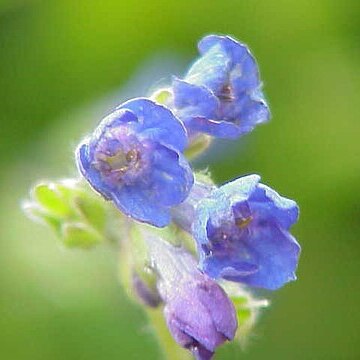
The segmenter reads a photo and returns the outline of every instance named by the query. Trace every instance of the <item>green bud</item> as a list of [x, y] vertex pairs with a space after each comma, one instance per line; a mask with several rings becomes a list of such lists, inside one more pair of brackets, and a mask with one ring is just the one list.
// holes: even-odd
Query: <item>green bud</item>
[[61, 230], [61, 235], [63, 242], [67, 247], [74, 248], [84, 248], [82, 249], [90, 248], [99, 243], [104, 239], [97, 231], [95, 231], [90, 227], [82, 223], [63, 223]]
[[193, 159], [197, 157], [207, 150], [211, 143], [212, 139], [209, 135], [203, 134], [197, 134], [191, 141], [188, 148], [184, 151], [185, 156], [189, 159]]
[[87, 223], [92, 225], [92, 227], [101, 233], [105, 233], [106, 222], [106, 218], [105, 203], [100, 198], [95, 197], [85, 192], [82, 195], [74, 196], [73, 201], [73, 205], [79, 216]]
[[214, 181], [212, 178], [211, 174], [208, 169], [206, 169], [204, 170], [196, 171], [195, 173], [195, 177], [197, 182], [211, 186], [216, 186]]
[[64, 217], [69, 215], [70, 209], [66, 201], [57, 184], [53, 183], [42, 183], [37, 185], [36, 185], [33, 191], [33, 196], [35, 201], [44, 209], [49, 213], [51, 213], [55, 217]]
[[152, 94], [151, 98], [158, 103], [164, 105], [166, 105], [171, 98], [172, 94], [170, 90], [165, 88], [164, 89], [160, 89], [156, 91]]
[[90, 190], [84, 183], [74, 180], [65, 180], [56, 182], [43, 182], [36, 185], [31, 192], [31, 199], [23, 203], [23, 210], [32, 220], [49, 225], [56, 233], [67, 247], [90, 248], [99, 243], [109, 236], [107, 229], [107, 222], [109, 210], [108, 205], [99, 197]]

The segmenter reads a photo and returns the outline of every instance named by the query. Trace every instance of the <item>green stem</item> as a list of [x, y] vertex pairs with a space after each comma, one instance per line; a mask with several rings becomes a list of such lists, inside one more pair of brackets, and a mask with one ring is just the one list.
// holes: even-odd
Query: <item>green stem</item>
[[[134, 252], [144, 251], [143, 244], [141, 244], [144, 240], [141, 235], [141, 231], [136, 230], [142, 226], [138, 224], [135, 225], [125, 220], [123, 223], [123, 237], [120, 242], [120, 254], [119, 263], [120, 281], [129, 298], [139, 305], [141, 304], [135, 300], [131, 281], [132, 275], [132, 271], [136, 266], [136, 256]], [[192, 358], [190, 352], [180, 347], [171, 336], [166, 324], [163, 313], [163, 307], [153, 308], [142, 306], [145, 311], [154, 334], [158, 341], [159, 346], [166, 360], [187, 360]]]
[[192, 358], [190, 352], [182, 348], [175, 342], [170, 333], [166, 325], [161, 307], [155, 309], [145, 309], [150, 323], [154, 330], [154, 334], [156, 334], [157, 339], [165, 359], [168, 360], [186, 360]]

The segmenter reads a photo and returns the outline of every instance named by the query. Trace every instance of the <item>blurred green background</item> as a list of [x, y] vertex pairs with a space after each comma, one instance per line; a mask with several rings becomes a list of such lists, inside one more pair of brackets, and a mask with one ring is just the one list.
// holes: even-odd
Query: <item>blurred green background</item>
[[73, 150], [79, 140], [117, 103], [129, 96], [140, 95], [158, 78], [172, 72], [180, 74], [196, 55], [196, 41], [207, 32], [231, 34], [249, 45], [258, 60], [273, 115], [273, 120], [238, 142], [222, 143], [197, 165], [203, 168], [208, 162], [217, 181], [221, 182], [246, 173], [260, 173], [266, 182], [283, 194], [298, 201], [302, 210], [301, 219], [294, 231], [303, 248], [297, 281], [270, 295], [273, 306], [263, 314], [247, 349], [229, 345], [219, 351], [218, 359], [360, 359], [359, 312], [360, 276], [360, 102], [360, 2], [331, 0], [242, 0], [181, 0], [96, 1], [92, 0], [0, 0], [0, 158], [1, 164], [0, 195], [0, 358], [12, 360], [73, 359], [159, 359], [160, 355], [140, 310], [127, 301], [117, 283], [116, 254], [104, 246], [88, 251], [70, 251], [63, 248], [50, 230], [32, 223], [21, 214], [19, 206], [29, 187], [39, 178], [55, 179], [75, 174]]

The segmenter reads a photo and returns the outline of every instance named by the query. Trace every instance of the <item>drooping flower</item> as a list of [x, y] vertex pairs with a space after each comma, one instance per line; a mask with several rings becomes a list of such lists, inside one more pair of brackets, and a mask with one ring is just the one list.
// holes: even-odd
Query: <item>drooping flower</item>
[[193, 183], [193, 177], [191, 169], [182, 152], [187, 144], [187, 136], [186, 131], [181, 123], [170, 110], [148, 99], [142, 98], [136, 98], [121, 105], [112, 113], [103, 120], [93, 134], [84, 140], [77, 150], [77, 163], [80, 171], [94, 189], [116, 205], [125, 214], [135, 219], [161, 227], [167, 225], [170, 220], [169, 211], [171, 207], [180, 203], [185, 199]]
[[259, 183], [260, 179], [259, 175], [251, 175], [237, 179], [218, 188], [195, 184], [187, 200], [173, 211], [174, 220], [186, 230], [192, 232], [197, 244], [200, 259], [199, 267], [211, 277], [216, 279], [220, 278], [262, 288], [273, 290], [279, 288], [288, 282], [296, 279], [295, 272], [300, 251], [300, 246], [289, 232], [291, 226], [297, 221], [299, 210], [295, 202], [281, 196], [265, 185]]
[[211, 358], [216, 348], [226, 341], [234, 338], [237, 327], [237, 319], [233, 304], [220, 286], [213, 280], [198, 270], [195, 258], [182, 248], [173, 246], [159, 238], [146, 238], [150, 248], [150, 253], [152, 264], [159, 277], [157, 284], [158, 291], [164, 303], [164, 314], [169, 329], [174, 339], [183, 347], [190, 350], [198, 360], [206, 360]]
[[184, 79], [174, 78], [172, 83], [173, 101], [172, 106], [191, 134], [206, 133], [216, 137], [227, 138], [236, 138], [252, 131], [255, 126], [268, 120], [270, 113], [261, 90], [262, 85], [257, 64], [247, 46], [228, 36], [209, 35], [200, 40], [198, 47], [201, 56], [191, 67]]

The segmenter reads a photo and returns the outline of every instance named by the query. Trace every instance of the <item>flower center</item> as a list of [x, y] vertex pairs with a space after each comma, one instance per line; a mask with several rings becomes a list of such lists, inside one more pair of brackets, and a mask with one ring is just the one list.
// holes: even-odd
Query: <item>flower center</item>
[[126, 152], [119, 150], [112, 155], [101, 153], [97, 154], [97, 161], [96, 165], [95, 165], [100, 172], [107, 177], [116, 181], [120, 180], [124, 174], [131, 170], [138, 170], [140, 166], [140, 161], [141, 157], [139, 151], [135, 149], [132, 149]]
[[230, 102], [234, 100], [234, 98], [230, 84], [225, 84], [222, 88], [219, 94], [218, 93], [218, 98], [222, 101], [226, 102]]

